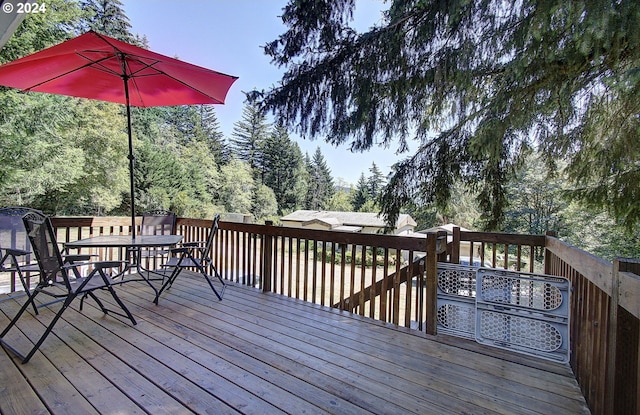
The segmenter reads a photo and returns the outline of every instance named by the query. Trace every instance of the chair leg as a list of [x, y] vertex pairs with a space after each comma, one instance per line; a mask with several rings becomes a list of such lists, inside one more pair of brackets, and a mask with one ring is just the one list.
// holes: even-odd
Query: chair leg
[[7, 334], [9, 330], [13, 327], [32, 302], [35, 297], [39, 292], [37, 290], [31, 295], [29, 300], [25, 302], [21, 308], [11, 321], [9, 325], [0, 334], [0, 343], [21, 359], [23, 364], [28, 362], [38, 349], [52, 330], [54, 326], [70, 303], [75, 298], [75, 294], [66, 298], [60, 310], [56, 314], [48, 326], [43, 334], [26, 356], [21, 354], [19, 351], [4, 341], [3, 337]]
[[222, 284], [222, 289], [219, 294], [219, 292], [214, 286], [212, 282], [202, 264], [197, 263], [197, 268], [204, 277], [212, 290], [219, 300], [222, 301], [222, 299], [226, 285], [219, 274], [216, 269], [212, 264], [212, 266], [214, 273], [217, 278]]
[[95, 294], [91, 291], [85, 293], [82, 297], [80, 301], [80, 311], [82, 311], [83, 307], [83, 302], [86, 297], [89, 296], [95, 301], [102, 311], [103, 311], [106, 315], [107, 311], [103, 304]]
[[[119, 306], [124, 313], [124, 314], [113, 310], [107, 309], [95, 294], [91, 291], [87, 291], [84, 296], [89, 295], [98, 305], [102, 311], [106, 314], [114, 314], [122, 317], [127, 318], [131, 321], [133, 325], [136, 325], [137, 323], [133, 316], [128, 309], [125, 304], [121, 301], [113, 287], [110, 282], [110, 277], [105, 273], [103, 269], [98, 269], [97, 271], [98, 275], [103, 279], [104, 285], [101, 289], [105, 289], [109, 291], [111, 295], [114, 300]], [[94, 275], [94, 278], [97, 278], [97, 275]]]
[[17, 271], [19, 278], [24, 289], [26, 294], [27, 295], [36, 315], [39, 315], [35, 302], [33, 301], [30, 286], [30, 275], [27, 277], [24, 276], [16, 259], [12, 256], [12, 261], [13, 265]]
[[133, 325], [137, 325], [137, 323], [133, 316], [124, 303], [120, 299], [111, 285], [107, 285], [107, 289], [111, 294], [113, 298], [120, 307], [125, 313], [126, 315], [110, 310], [103, 309], [105, 313], [111, 312], [122, 317], [127, 317], [131, 321]]
[[31, 350], [22, 361], [23, 364], [28, 362], [34, 354], [39, 348], [46, 338], [51, 332], [54, 326], [60, 318], [65, 310], [71, 303], [76, 296], [72, 294], [67, 297], [64, 302], [60, 310], [56, 314], [44, 333], [37, 342]]
[[153, 302], [157, 305], [158, 305], [159, 297], [162, 293], [165, 290], [171, 287], [171, 286], [177, 277], [181, 272], [182, 268], [178, 266], [176, 266], [169, 277], [167, 279], [163, 284], [161, 288], [157, 291], [156, 296]]
[[21, 307], [17, 314], [16, 314], [10, 322], [8, 326], [0, 333], [0, 339], [3, 338], [16, 323], [21, 316], [26, 310], [33, 301], [34, 297], [40, 292], [36, 290], [32, 295], [29, 295], [29, 297]]

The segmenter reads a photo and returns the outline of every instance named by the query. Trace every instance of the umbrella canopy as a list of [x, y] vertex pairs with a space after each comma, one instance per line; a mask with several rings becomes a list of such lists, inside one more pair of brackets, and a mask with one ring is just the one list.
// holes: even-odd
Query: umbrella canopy
[[223, 104], [228, 90], [237, 78], [163, 55], [91, 31], [70, 40], [0, 66], [0, 84], [26, 91], [42, 92], [114, 102], [126, 105], [128, 126], [132, 232], [135, 238], [135, 216], [133, 175], [134, 167], [130, 106], [148, 107], [196, 104]]

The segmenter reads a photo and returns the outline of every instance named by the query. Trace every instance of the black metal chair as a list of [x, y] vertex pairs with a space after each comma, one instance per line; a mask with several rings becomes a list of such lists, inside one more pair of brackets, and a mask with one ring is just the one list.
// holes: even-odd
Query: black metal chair
[[[0, 335], [0, 343], [6, 348], [21, 358], [23, 363], [28, 362], [52, 330], [58, 320], [76, 297], [81, 296], [80, 309], [81, 311], [84, 299], [88, 296], [94, 300], [105, 314], [110, 313], [129, 319], [134, 326], [137, 322], [127, 308], [117, 295], [111, 283], [110, 269], [119, 268], [124, 264], [120, 261], [109, 261], [89, 263], [64, 262], [57, 243], [54, 230], [48, 217], [37, 211], [32, 211], [25, 214], [23, 221], [30, 242], [40, 270], [40, 276], [38, 284], [33, 290], [32, 294]], [[37, 296], [41, 293], [62, 301], [62, 305], [39, 339], [35, 343], [32, 349], [25, 356], [5, 341], [4, 337], [17, 322]], [[113, 299], [120, 307], [122, 312], [107, 309], [93, 292], [99, 289], [109, 291]], [[92, 269], [86, 276], [82, 277], [80, 266]]]
[[[18, 206], [0, 208], [0, 252], [2, 252], [2, 257], [0, 260], [0, 272], [12, 272], [18, 275], [26, 295], [31, 296], [31, 280], [34, 275], [40, 272], [39, 266], [33, 257], [32, 248], [23, 221], [23, 216], [30, 212], [36, 212], [43, 216], [43, 213], [39, 210], [27, 207]], [[64, 255], [63, 260], [69, 263], [78, 263], [82, 261], [87, 261], [94, 255], [80, 254], [73, 255]], [[50, 303], [42, 304], [38, 307], [32, 300], [32, 305], [35, 313], [38, 314], [38, 308], [52, 304]]]
[[[29, 242], [22, 218], [26, 213], [36, 210], [26, 207], [5, 207], [0, 209], [0, 252], [2, 256], [0, 260], [0, 272], [14, 273], [18, 275], [26, 295], [31, 296], [31, 279], [34, 274], [38, 274], [40, 270], [37, 263], [33, 262], [30, 242]], [[34, 313], [38, 313], [36, 305], [32, 302]]]
[[[162, 266], [173, 269], [168, 279], [166, 280], [156, 296], [154, 303], [158, 304], [159, 297], [165, 289], [169, 289], [183, 269], [193, 269], [204, 277], [210, 287], [219, 300], [222, 300], [226, 285], [213, 263], [211, 255], [213, 244], [219, 225], [220, 214], [216, 214], [212, 222], [212, 226], [206, 241], [190, 242], [184, 243], [179, 247], [171, 250], [173, 256]], [[217, 279], [221, 286], [219, 290], [214, 287], [213, 278]], [[209, 274], [207, 268], [211, 270], [213, 275]]]
[[[139, 235], [166, 235], [175, 234], [177, 217], [174, 212], [163, 210], [156, 210], [143, 213], [142, 221]], [[145, 249], [128, 249], [127, 256], [131, 263], [142, 265], [143, 258], [152, 259], [156, 261], [161, 257], [168, 256], [170, 250], [152, 249], [149, 248]]]

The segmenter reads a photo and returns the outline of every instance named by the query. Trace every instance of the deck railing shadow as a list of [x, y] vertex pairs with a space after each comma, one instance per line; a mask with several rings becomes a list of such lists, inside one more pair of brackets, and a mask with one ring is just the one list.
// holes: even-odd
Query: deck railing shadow
[[[221, 222], [212, 252], [215, 266], [226, 280], [322, 305], [334, 307], [404, 327], [412, 327], [437, 336], [436, 297], [437, 261], [459, 262], [476, 258], [483, 265], [567, 277], [572, 283], [570, 332], [571, 344], [570, 364], [593, 414], [636, 414], [640, 408], [639, 358], [640, 340], [640, 261], [620, 258], [611, 263], [584, 252], [550, 235], [523, 235], [496, 233], [470, 232], [454, 229], [453, 235], [431, 234], [421, 237], [406, 237], [298, 229], [267, 225]], [[126, 217], [57, 217], [52, 220], [61, 243], [97, 235], [129, 234], [130, 219]], [[178, 218], [177, 229], [186, 241], [205, 240], [211, 225], [211, 220]], [[120, 250], [95, 252], [103, 259], [124, 259], [124, 253]]]

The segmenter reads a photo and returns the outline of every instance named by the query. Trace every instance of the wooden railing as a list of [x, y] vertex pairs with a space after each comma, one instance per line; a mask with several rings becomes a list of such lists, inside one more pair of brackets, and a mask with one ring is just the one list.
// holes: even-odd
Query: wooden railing
[[640, 269], [637, 260], [615, 260], [612, 264], [552, 237], [547, 237], [545, 271], [550, 274], [564, 276], [570, 280], [573, 288], [571, 306], [571, 365], [593, 414], [637, 414], [640, 409], [640, 343], [639, 339], [640, 319]]
[[[435, 293], [428, 289], [426, 268], [415, 260], [426, 255], [429, 240], [425, 238], [416, 238], [327, 231], [229, 223], [221, 223], [218, 250], [219, 269], [225, 278], [241, 283], [259, 287], [264, 290], [323, 305], [332, 306], [402, 326], [416, 326], [422, 329], [427, 322], [428, 300], [435, 301]], [[429, 328], [435, 334], [435, 318]], [[432, 243], [437, 244], [435, 234]]]
[[478, 258], [481, 265], [485, 265], [496, 268], [501, 268], [532, 272], [542, 270], [544, 259], [545, 235], [532, 235], [497, 233], [462, 231], [458, 228], [453, 229], [453, 240], [449, 247], [451, 262], [459, 263], [459, 257]]
[[572, 283], [570, 311], [571, 366], [593, 415], [637, 415], [640, 410], [640, 261], [633, 259], [619, 259], [611, 263], [563, 242], [551, 235], [521, 235], [496, 233], [466, 232], [454, 229], [452, 242], [449, 247], [451, 262], [458, 262], [458, 257], [479, 255], [481, 264], [488, 262], [493, 266], [565, 277]]
[[[413, 327], [436, 334], [436, 269], [438, 260], [456, 262], [466, 257], [471, 261], [477, 256], [482, 264], [531, 272], [535, 271], [568, 278], [572, 285], [571, 308], [571, 365], [593, 414], [637, 414], [640, 407], [639, 319], [640, 315], [640, 263], [635, 260], [618, 260], [610, 263], [562, 242], [552, 236], [453, 231], [453, 240], [446, 244], [435, 234], [419, 238], [306, 230], [273, 226], [222, 222], [213, 249], [215, 265], [225, 279], [302, 300], [346, 310], [402, 326]], [[61, 243], [95, 235], [128, 234], [130, 219], [111, 218], [52, 218]], [[178, 218], [178, 231], [186, 241], [205, 240], [211, 220]], [[118, 259], [120, 252], [109, 252], [100, 254]]]
[[[435, 255], [430, 261], [422, 259], [430, 252], [437, 252], [438, 239], [435, 234], [425, 237], [407, 237], [313, 230], [305, 230], [275, 226], [220, 222], [220, 228], [213, 249], [214, 263], [224, 279], [322, 305], [332, 306], [398, 325], [417, 328], [435, 334], [436, 330], [435, 314], [426, 310], [435, 309]], [[129, 218], [51, 218], [57, 230], [58, 242], [63, 243], [96, 235], [129, 234]], [[185, 242], [205, 239], [211, 225], [211, 220], [178, 218], [177, 232], [183, 235]], [[103, 259], [123, 259], [122, 249], [96, 252]]]

